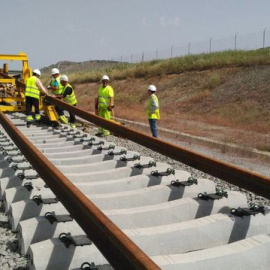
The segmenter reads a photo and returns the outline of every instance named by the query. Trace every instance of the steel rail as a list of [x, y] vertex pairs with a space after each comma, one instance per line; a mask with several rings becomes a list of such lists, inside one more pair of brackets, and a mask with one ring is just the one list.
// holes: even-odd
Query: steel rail
[[64, 102], [47, 95], [46, 100], [65, 109], [86, 120], [95, 124], [103, 127], [112, 131], [116, 134], [142, 145], [155, 151], [165, 155], [192, 167], [233, 184], [266, 198], [270, 199], [270, 178], [248, 170], [240, 168], [232, 164], [214, 159], [179, 146], [144, 134], [121, 125], [117, 124], [112, 121], [108, 121], [100, 117], [73, 106], [71, 106]]
[[41, 177], [48, 185], [53, 192], [66, 208], [82, 228], [90, 239], [94, 242], [97, 247], [115, 269], [132, 269], [136, 270], [147, 269], [161, 269], [137, 246], [110, 220], [74, 185], [21, 133], [12, 123], [3, 112], [0, 112], [0, 123], [14, 142]]

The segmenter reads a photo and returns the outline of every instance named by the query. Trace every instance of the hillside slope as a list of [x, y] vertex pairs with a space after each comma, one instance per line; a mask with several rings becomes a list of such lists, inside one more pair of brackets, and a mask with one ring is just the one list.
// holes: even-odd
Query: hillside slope
[[56, 67], [60, 69], [62, 73], [68, 74], [70, 73], [87, 71], [94, 70], [102, 68], [106, 68], [118, 62], [111, 61], [101, 60], [92, 60], [88, 61], [78, 62], [65, 61], [61, 61], [44, 68], [41, 69], [42, 73], [46, 75], [51, 73], [51, 69]]
[[[208, 137], [230, 143], [236, 143], [243, 144], [263, 150], [270, 150], [270, 144], [270, 106], [269, 102], [270, 98], [270, 66], [265, 66], [237, 67], [213, 69], [198, 71], [193, 71], [163, 76], [155, 76], [144, 78], [129, 78], [122, 80], [112, 80], [111, 83], [115, 90], [116, 116], [131, 120], [147, 122], [145, 115], [145, 109], [148, 96], [147, 93], [147, 86], [154, 83], [158, 89], [157, 94], [160, 100], [161, 112], [161, 120], [158, 126], [196, 135]], [[79, 106], [90, 111], [94, 111], [94, 100], [97, 94], [99, 82], [94, 83], [78, 84], [75, 87], [79, 102]]]

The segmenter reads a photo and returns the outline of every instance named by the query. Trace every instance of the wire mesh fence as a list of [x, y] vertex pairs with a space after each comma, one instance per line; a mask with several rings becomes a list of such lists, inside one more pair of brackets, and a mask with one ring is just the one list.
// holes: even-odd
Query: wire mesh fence
[[170, 48], [162, 49], [157, 49], [151, 52], [145, 51], [138, 53], [128, 55], [124, 55], [111, 59], [112, 61], [121, 62], [136, 63], [155, 60], [168, 59], [174, 57], [179, 57], [193, 54], [197, 54], [219, 52], [229, 50], [248, 50], [264, 48], [270, 46], [270, 27], [268, 28], [266, 27], [263, 31], [244, 35], [237, 32], [232, 36], [227, 37], [218, 39], [212, 38], [212, 37], [208, 40], [200, 42], [189, 42], [188, 44], [175, 46], [173, 44]]

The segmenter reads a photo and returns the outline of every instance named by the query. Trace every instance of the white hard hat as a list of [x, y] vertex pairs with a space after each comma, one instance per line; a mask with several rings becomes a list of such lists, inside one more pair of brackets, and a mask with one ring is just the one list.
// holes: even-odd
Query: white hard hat
[[68, 82], [69, 80], [67, 75], [61, 75], [60, 80], [60, 81], [64, 81]]
[[59, 69], [55, 68], [54, 67], [51, 71], [51, 75], [59, 74], [60, 73]]
[[108, 80], [110, 80], [108, 76], [107, 75], [103, 75], [101, 81], [106, 80], [110, 81]]
[[33, 72], [34, 73], [40, 76], [41, 76], [41, 73], [39, 69], [34, 69]]
[[155, 92], [157, 89], [155, 85], [149, 85], [148, 88], [148, 90]]

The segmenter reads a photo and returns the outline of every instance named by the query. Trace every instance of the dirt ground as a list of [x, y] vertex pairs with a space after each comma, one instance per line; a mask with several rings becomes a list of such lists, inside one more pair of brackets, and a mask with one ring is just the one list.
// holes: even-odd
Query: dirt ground
[[[207, 145], [206, 141], [217, 141], [221, 144], [215, 144], [215, 156], [226, 155], [230, 153], [237, 158], [245, 159], [246, 167], [253, 169], [253, 163], [263, 167], [261, 171], [265, 174], [270, 172], [268, 163], [270, 151], [270, 92], [269, 88], [270, 82], [270, 66], [257, 66], [253, 67], [237, 68], [236, 67], [213, 70], [198, 71], [145, 78], [129, 78], [122, 80], [115, 80], [109, 81], [115, 91], [115, 113], [116, 117], [143, 123], [147, 126], [142, 127], [143, 131], [149, 134], [148, 124], [145, 112], [148, 97], [147, 92], [147, 86], [154, 83], [157, 87], [157, 95], [160, 101], [161, 113], [161, 119], [158, 123], [158, 128], [169, 129], [170, 133], [160, 131], [160, 135], [177, 143], [183, 143], [188, 147], [193, 147], [200, 150]], [[100, 82], [75, 85], [79, 108], [94, 112], [94, 102]], [[195, 141], [192, 136], [201, 137], [201, 142], [199, 146], [195, 146]], [[257, 151], [263, 151], [265, 155], [256, 155], [250, 153]], [[184, 142], [185, 137], [179, 135], [179, 133], [188, 134]], [[230, 144], [237, 145], [237, 148], [230, 148]], [[210, 154], [213, 149], [209, 150], [204, 150]], [[233, 159], [231, 162], [236, 163]]]

